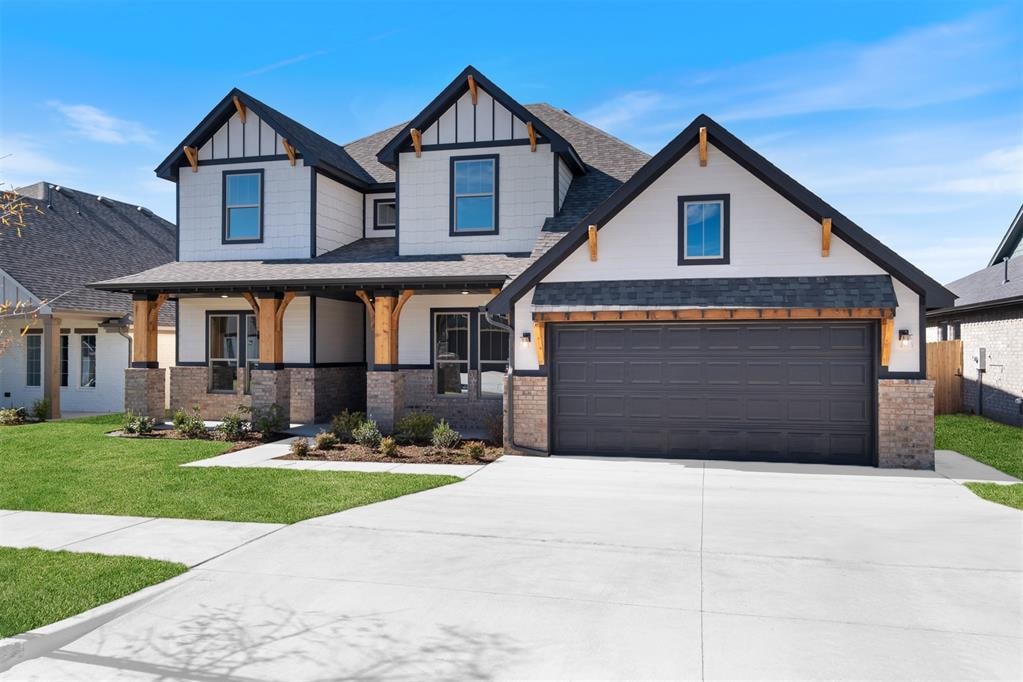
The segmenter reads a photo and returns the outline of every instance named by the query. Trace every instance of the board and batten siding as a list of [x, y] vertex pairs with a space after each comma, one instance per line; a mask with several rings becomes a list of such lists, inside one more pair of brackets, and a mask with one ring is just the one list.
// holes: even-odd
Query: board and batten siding
[[365, 305], [361, 302], [340, 301], [331, 299], [316, 298], [316, 363], [339, 363], [362, 362], [365, 357]]
[[477, 105], [472, 104], [471, 94], [467, 91], [433, 123], [423, 131], [422, 145], [501, 141], [499, 140], [528, 139], [526, 123], [517, 117], [501, 104], [497, 102], [483, 89], [478, 87]]
[[[196, 173], [185, 167], [179, 174], [179, 261], [203, 261], [308, 258], [310, 251], [310, 193], [311, 169], [300, 162], [294, 167], [286, 160], [199, 165]], [[222, 244], [223, 226], [223, 170], [240, 171], [263, 169], [262, 241], [257, 243]]]
[[[399, 193], [398, 203], [400, 255], [511, 252], [530, 252], [545, 219], [553, 214], [552, 196], [554, 188], [553, 157], [549, 144], [542, 144], [532, 153], [528, 145], [518, 145], [448, 150], [423, 151], [418, 159], [413, 152], [400, 154]], [[450, 157], [470, 156], [480, 154], [498, 154], [498, 234], [450, 236]]]
[[316, 175], [316, 256], [350, 243], [363, 237], [363, 194], [321, 174]]
[[[193, 363], [206, 362], [206, 313], [216, 311], [250, 311], [250, 305], [242, 297], [218, 298], [181, 298], [178, 302], [178, 363]], [[284, 363], [308, 363], [310, 347], [310, 299], [306, 297], [296, 297], [286, 309], [283, 322], [284, 332]]]
[[251, 110], [247, 110], [246, 119], [243, 124], [237, 112], [199, 148], [198, 157], [200, 161], [235, 158], [281, 155], [286, 155], [280, 136]]
[[[544, 282], [723, 277], [761, 277], [886, 274], [884, 270], [835, 235], [832, 239], [829, 257], [821, 256], [821, 225], [711, 145], [707, 167], [699, 167], [697, 149], [691, 150], [598, 231], [599, 260], [592, 262], [585, 242], [545, 277]], [[718, 265], [678, 265], [678, 196], [727, 193], [730, 197], [730, 263]], [[906, 348], [893, 345], [888, 370], [894, 372], [919, 372], [920, 344], [925, 342], [920, 324], [919, 297], [914, 291], [893, 276], [894, 289], [898, 300], [894, 328], [908, 329], [914, 341]], [[532, 332], [531, 313], [532, 291], [528, 291], [515, 306], [516, 337]], [[526, 370], [539, 368], [534, 348], [516, 343], [516, 369]]]

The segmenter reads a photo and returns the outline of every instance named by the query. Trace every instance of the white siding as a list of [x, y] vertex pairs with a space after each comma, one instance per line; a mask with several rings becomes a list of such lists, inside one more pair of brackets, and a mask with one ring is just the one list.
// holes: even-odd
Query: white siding
[[[180, 208], [180, 261], [269, 259], [274, 258], [308, 258], [310, 251], [310, 169], [300, 163], [292, 167], [287, 160], [217, 165], [201, 165], [195, 174], [186, 169], [179, 174]], [[233, 171], [264, 168], [263, 207], [263, 242], [252, 244], [222, 244], [222, 226], [223, 206], [222, 173], [226, 170]]]
[[310, 311], [310, 297], [296, 297], [286, 309], [283, 321], [283, 340], [284, 348], [283, 357], [285, 363], [307, 363], [311, 362], [310, 354], [311, 332]]
[[528, 137], [525, 122], [512, 115], [508, 109], [495, 101], [490, 94], [478, 87], [477, 105], [472, 105], [471, 94], [467, 91], [432, 124], [423, 133], [423, 145], [460, 143], [515, 139], [524, 139]]
[[365, 305], [361, 302], [338, 301], [331, 299], [318, 298], [316, 313], [316, 362], [321, 363], [354, 362], [362, 362], [364, 358], [365, 338], [364, 334], [365, 316]]
[[[833, 235], [829, 258], [820, 256], [821, 226], [718, 150], [710, 146], [708, 167], [700, 167], [695, 149], [679, 161], [599, 231], [599, 260], [591, 263], [585, 243], [562, 262], [544, 281], [577, 281], [717, 277], [848, 275], [884, 274], [882, 269], [843, 241]], [[730, 265], [678, 266], [678, 200], [679, 195], [730, 194]], [[920, 340], [918, 296], [893, 277], [898, 303], [894, 328], [910, 330], [916, 340]], [[919, 370], [919, 347], [902, 348], [896, 344], [891, 353], [890, 371], [911, 372]], [[516, 307], [516, 336], [532, 331], [529, 303], [532, 291]], [[537, 368], [536, 354], [517, 350], [518, 369]]]
[[[178, 362], [206, 362], [206, 312], [213, 311], [247, 312], [251, 310], [249, 305], [242, 297], [218, 298], [181, 298], [178, 303], [178, 332], [180, 336], [178, 343]], [[284, 331], [284, 363], [309, 363], [310, 327], [310, 309], [308, 297], [297, 297], [289, 305], [285, 312], [283, 323]]]
[[566, 195], [573, 179], [573, 174], [564, 159], [559, 156], [558, 161], [558, 168], [559, 180], [558, 187], [559, 191], [558, 208], [562, 207]]
[[463, 295], [457, 294], [414, 294], [402, 309], [399, 327], [399, 364], [411, 364], [423, 365], [432, 363], [430, 343], [431, 337], [431, 309], [450, 308], [476, 308], [489, 302], [492, 296], [475, 294]]
[[[399, 215], [401, 255], [455, 253], [530, 252], [545, 219], [553, 214], [553, 157], [548, 145], [538, 145], [537, 152], [531, 152], [529, 146], [520, 144], [504, 147], [428, 151], [424, 150], [420, 159], [413, 153], [400, 154]], [[483, 153], [499, 155], [498, 235], [450, 236], [450, 157]]]
[[363, 194], [322, 175], [318, 175], [316, 179], [317, 202], [316, 233], [316, 250], [318, 255], [352, 242], [363, 236]]
[[499, 103], [495, 102], [493, 116], [493, 140], [506, 140], [512, 138], [512, 115], [509, 110]]
[[234, 113], [229, 120], [218, 129], [211, 138], [202, 144], [199, 151], [199, 160], [265, 156], [285, 153], [273, 129], [251, 110], [247, 110], [246, 120], [243, 124], [238, 113]]
[[457, 111], [457, 141], [462, 142], [476, 141], [475, 132], [475, 128], [476, 106], [472, 105], [471, 94], [467, 92], [462, 95], [456, 103]]
[[375, 201], [383, 199], [394, 199], [394, 193], [382, 193], [378, 194], [365, 194], [365, 216], [364, 235], [369, 238], [395, 237], [395, 229], [374, 229], [373, 224], [374, 217], [373, 214]]

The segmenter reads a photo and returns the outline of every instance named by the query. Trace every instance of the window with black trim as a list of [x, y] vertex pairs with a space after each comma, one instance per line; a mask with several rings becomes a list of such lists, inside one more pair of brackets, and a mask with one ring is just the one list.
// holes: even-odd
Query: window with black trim
[[96, 369], [97, 359], [96, 348], [97, 336], [92, 334], [84, 334], [80, 336], [80, 379], [79, 386], [83, 388], [96, 388]]
[[259, 339], [255, 316], [250, 313], [224, 312], [226, 313], [210, 313], [207, 318], [208, 336], [208, 391], [236, 393], [239, 379], [238, 372], [239, 367], [244, 369], [242, 380], [245, 393], [249, 393], [251, 385], [251, 367], [259, 360], [258, 347]]
[[491, 323], [483, 312], [479, 315], [478, 352], [478, 360], [480, 379], [480, 395], [484, 397], [492, 396], [498, 397], [503, 395], [503, 380], [508, 368], [509, 356], [509, 332]]
[[452, 157], [450, 172], [450, 235], [474, 234], [496, 234], [498, 230], [498, 155]]
[[700, 195], [679, 197], [679, 226], [678, 230], [679, 246], [679, 264], [725, 264], [729, 262], [729, 195]]
[[436, 312], [434, 316], [434, 351], [433, 356], [436, 379], [436, 392], [441, 395], [468, 394], [468, 375], [470, 356], [470, 314], [466, 312]]
[[391, 230], [395, 228], [396, 224], [396, 201], [393, 199], [374, 199], [373, 230]]
[[261, 170], [255, 171], [224, 171], [223, 180], [224, 185], [223, 198], [223, 242], [258, 242], [262, 240], [262, 194], [263, 174]]
[[34, 334], [30, 333], [25, 336], [26, 352], [26, 386], [31, 387], [37, 387], [41, 385], [42, 338], [42, 334]]

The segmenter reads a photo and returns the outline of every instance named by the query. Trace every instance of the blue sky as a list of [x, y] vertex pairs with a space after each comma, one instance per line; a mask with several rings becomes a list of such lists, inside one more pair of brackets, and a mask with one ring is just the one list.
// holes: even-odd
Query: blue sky
[[711, 115], [771, 160], [942, 282], [982, 268], [1023, 199], [1023, 3], [943, 2], [484, 3], [451, 4], [246, 2], [0, 2], [0, 77], [4, 83], [0, 127], [0, 181], [19, 186], [42, 179], [142, 204], [173, 220], [173, 184], [155, 178], [152, 170], [231, 87], [238, 86], [337, 142], [345, 142], [414, 116], [466, 63], [472, 63], [521, 102], [547, 101], [582, 117], [649, 152], [655, 152], [700, 112]]

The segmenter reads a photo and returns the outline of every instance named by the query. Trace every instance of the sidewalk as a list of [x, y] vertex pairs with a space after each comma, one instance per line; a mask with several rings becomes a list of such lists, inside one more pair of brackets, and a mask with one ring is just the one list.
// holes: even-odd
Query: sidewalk
[[281, 528], [285, 524], [254, 523], [65, 513], [0, 510], [0, 545], [12, 547], [33, 547], [114, 555], [129, 555], [178, 562], [193, 567]]

